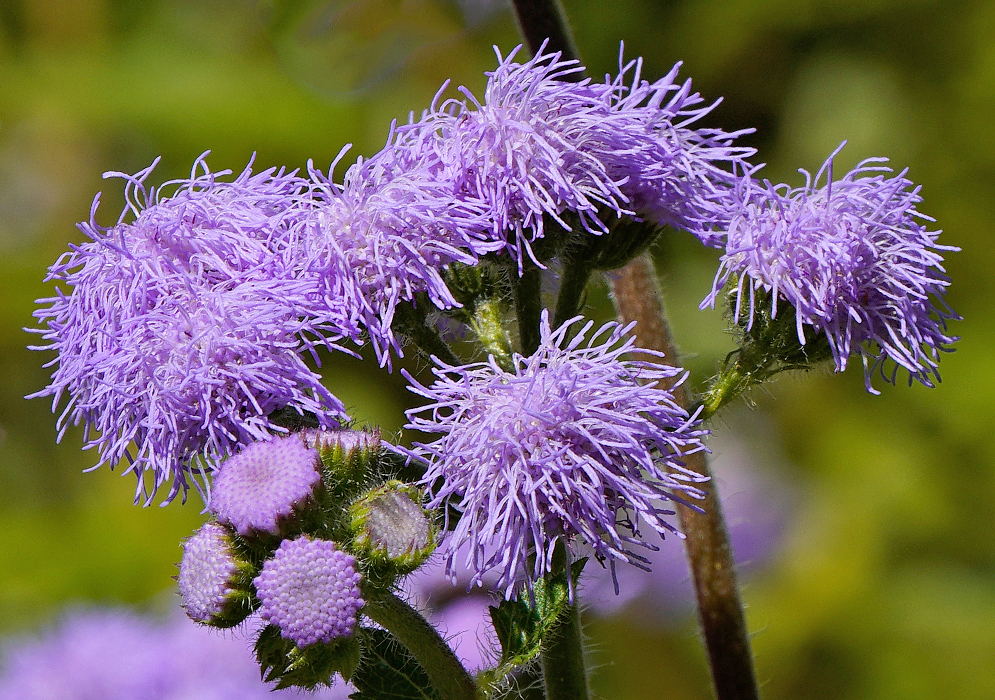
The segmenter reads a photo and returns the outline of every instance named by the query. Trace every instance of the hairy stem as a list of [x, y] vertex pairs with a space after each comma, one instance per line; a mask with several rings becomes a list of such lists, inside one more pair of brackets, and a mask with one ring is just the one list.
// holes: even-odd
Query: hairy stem
[[707, 420], [749, 387], [752, 379], [751, 374], [742, 372], [738, 360], [728, 361], [719, 374], [713, 381], [707, 392], [702, 398], [701, 403], [702, 408], [699, 418], [703, 421]]
[[[546, 53], [560, 51], [562, 60], [576, 59], [578, 54], [575, 48], [574, 41], [559, 0], [513, 0], [513, 6], [520, 30], [533, 54], [538, 53], [540, 46], [546, 40]], [[582, 76], [576, 74], [575, 79], [580, 80]]]
[[407, 648], [428, 674], [430, 681], [443, 700], [476, 700], [478, 694], [475, 681], [437, 631], [413, 608], [391, 592], [364, 587], [363, 593], [366, 603], [362, 612], [369, 618], [381, 625], [396, 637]]
[[482, 300], [476, 304], [469, 322], [472, 329], [477, 336], [486, 352], [494, 356], [502, 367], [510, 367], [511, 361], [511, 343], [504, 322], [500, 299], [496, 297]]
[[546, 692], [546, 700], [587, 700], [589, 696], [583, 653], [580, 618], [578, 607], [576, 603], [564, 610], [558, 623], [542, 644], [541, 655], [542, 674]]
[[[750, 643], [738, 590], [733, 555], [722, 515], [714, 478], [701, 505], [705, 513], [677, 504], [681, 527], [686, 536], [685, 545], [694, 580], [699, 613], [708, 653], [715, 692], [718, 700], [757, 700], [759, 696], [754, 673]], [[637, 321], [635, 332], [639, 346], [665, 353], [664, 362], [677, 366], [677, 354], [666, 319], [653, 262], [648, 253], [644, 253], [620, 270], [608, 275], [617, 312], [624, 322]], [[705, 453], [699, 452], [686, 457], [688, 467], [709, 478], [711, 474]], [[689, 407], [689, 397], [682, 385], [674, 388], [675, 398], [685, 407]]]
[[541, 343], [540, 326], [540, 321], [542, 309], [541, 294], [541, 270], [534, 264], [528, 264], [519, 278], [514, 282], [514, 291], [516, 311], [519, 329], [520, 347], [522, 354], [527, 357], [533, 355]]
[[557, 328], [565, 322], [579, 313], [592, 271], [591, 266], [584, 261], [579, 260], [566, 263], [563, 268], [560, 288], [553, 320], [552, 327]]

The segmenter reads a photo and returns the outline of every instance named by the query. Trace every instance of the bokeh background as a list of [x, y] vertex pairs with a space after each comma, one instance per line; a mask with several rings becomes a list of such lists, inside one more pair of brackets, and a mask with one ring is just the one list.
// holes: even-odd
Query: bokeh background
[[[762, 470], [764, 487], [737, 516], [739, 528], [770, 521], [767, 508], [785, 515], [762, 560], [745, 566], [744, 596], [765, 698], [995, 699], [995, 465], [993, 445], [995, 221], [995, 3], [985, 0], [564, 0], [582, 55], [594, 76], [615, 70], [622, 40], [628, 57], [644, 56], [647, 77], [659, 77], [678, 59], [705, 97], [725, 96], [709, 123], [726, 128], [757, 127], [750, 138], [769, 179], [801, 184], [796, 168], [816, 169], [841, 140], [849, 140], [836, 165], [847, 169], [864, 157], [885, 155], [922, 185], [923, 211], [936, 217], [945, 243], [964, 249], [949, 256], [950, 303], [966, 318], [952, 329], [964, 338], [943, 362], [940, 387], [885, 387], [881, 397], [866, 394], [859, 366], [838, 377], [827, 371], [784, 377], [719, 419], [715, 429], [735, 436], [733, 454]], [[21, 397], [47, 384], [46, 354], [27, 351], [34, 299], [52, 294], [44, 269], [81, 237], [73, 224], [87, 217], [94, 192], [105, 190], [97, 220], [112, 224], [122, 205], [120, 181], [101, 181], [104, 170], [135, 172], [162, 155], [155, 182], [186, 175], [195, 157], [209, 148], [211, 168], [241, 170], [254, 152], [257, 166], [327, 166], [345, 143], [355, 143], [353, 154], [372, 154], [383, 144], [390, 120], [424, 108], [446, 78], [479, 92], [494, 61], [492, 45], [509, 52], [520, 40], [506, 6], [483, 0], [269, 0], [1, 0], [0, 16], [0, 635], [27, 633], [56, 619], [65, 605], [81, 601], [146, 608], [170, 606], [179, 541], [203, 520], [200, 502], [145, 508], [132, 506], [133, 480], [104, 470], [82, 474], [93, 462], [73, 428], [58, 446], [50, 403]], [[664, 615], [588, 615], [594, 690], [603, 698], [708, 698], [708, 678], [692, 612], [659, 599]], [[696, 381], [702, 381], [730, 348], [722, 313], [696, 310], [713, 276], [718, 254], [674, 233], [656, 251], [676, 332]], [[332, 358], [326, 366], [327, 383], [364, 420], [396, 432], [410, 399], [398, 376], [385, 377], [369, 364]], [[591, 295], [595, 314], [610, 314], [604, 290]]]

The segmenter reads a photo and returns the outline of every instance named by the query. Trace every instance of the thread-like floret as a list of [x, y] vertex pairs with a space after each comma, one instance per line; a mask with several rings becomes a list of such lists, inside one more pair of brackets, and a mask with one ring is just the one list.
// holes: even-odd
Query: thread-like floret
[[337, 549], [333, 542], [303, 537], [293, 540], [284, 540], [271, 560], [266, 561], [254, 584], [261, 604], [260, 612], [263, 619], [277, 626], [284, 637], [293, 641], [301, 648], [318, 643], [328, 643], [337, 638], [351, 636], [355, 628], [358, 612], [364, 604], [359, 587], [361, 576], [356, 569], [354, 557]]
[[221, 522], [229, 525], [242, 535], [249, 535], [255, 532], [279, 533], [280, 521], [293, 513], [295, 507], [306, 501], [313, 493], [320, 480], [318, 452], [306, 446], [299, 435], [253, 443], [223, 463], [214, 480], [209, 509]]
[[202, 158], [195, 163], [193, 177], [154, 189], [145, 184], [156, 163], [135, 175], [107, 174], [125, 179], [126, 207], [115, 227], [103, 228], [94, 221], [99, 196], [94, 202], [90, 220], [79, 227], [91, 239], [63, 255], [50, 269], [48, 278], [65, 284], [34, 314], [45, 327], [37, 330], [49, 344], [38, 348], [58, 351], [50, 385], [32, 396], [53, 396], [53, 411], [67, 398], [58, 422], [60, 440], [70, 424], [84, 424], [84, 447], [98, 450], [100, 463], [113, 467], [126, 458], [139, 478], [137, 498], [149, 502], [159, 486], [168, 486], [170, 499], [189, 488], [189, 476], [213, 468], [244, 444], [286, 431], [268, 418], [278, 408], [313, 413], [323, 427], [335, 427], [346, 414], [340, 401], [323, 387], [320, 376], [305, 364], [301, 354], [314, 351], [314, 336], [330, 337], [321, 323], [307, 314], [314, 284], [300, 275], [297, 238], [300, 227], [311, 215], [305, 196], [311, 185], [294, 175], [270, 170], [254, 175], [248, 168], [231, 183], [208, 170]]
[[712, 292], [701, 305], [713, 305], [720, 290], [730, 278], [737, 281], [735, 315], [752, 324], [758, 290], [770, 294], [772, 318], [786, 300], [794, 309], [799, 343], [805, 345], [812, 330], [826, 335], [838, 372], [846, 368], [850, 355], [859, 355], [864, 363], [867, 388], [872, 392], [870, 377], [890, 359], [895, 369], [881, 375], [893, 384], [899, 366], [907, 371], [910, 379], [931, 387], [938, 378], [938, 358], [956, 338], [946, 334], [946, 321], [959, 318], [942, 299], [949, 282], [944, 272], [942, 252], [958, 249], [936, 243], [940, 232], [928, 230], [925, 223], [933, 220], [917, 211], [920, 190], [902, 172], [892, 178], [883, 158], [868, 159], [834, 182], [832, 164], [838, 148], [825, 162], [814, 178], [804, 171], [807, 184], [797, 188], [744, 178], [739, 185], [729, 226], [726, 248]]

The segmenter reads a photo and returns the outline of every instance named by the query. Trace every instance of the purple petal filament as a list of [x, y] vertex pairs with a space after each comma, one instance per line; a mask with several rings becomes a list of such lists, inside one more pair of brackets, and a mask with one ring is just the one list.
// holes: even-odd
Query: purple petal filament
[[[213, 467], [239, 446], [286, 430], [270, 422], [267, 414], [286, 407], [315, 414], [321, 424], [332, 428], [346, 415], [343, 407], [302, 359], [303, 352], [314, 353], [312, 338], [319, 335], [332, 348], [334, 332], [307, 317], [312, 285], [298, 273], [298, 224], [309, 215], [300, 202], [310, 185], [292, 174], [270, 170], [253, 175], [248, 168], [232, 182], [220, 182], [200, 158], [190, 179], [147, 190], [144, 182], [156, 164], [135, 175], [106, 174], [125, 178], [128, 204], [115, 227], [103, 228], [93, 220], [99, 198], [95, 198], [90, 222], [79, 225], [90, 240], [73, 248], [51, 267], [47, 278], [67, 285], [34, 314], [45, 328], [37, 330], [50, 344], [34, 348], [58, 351], [50, 385], [32, 396], [53, 396], [53, 410], [66, 398], [58, 423], [60, 440], [70, 424], [84, 424], [84, 447], [98, 450], [99, 463], [113, 467], [126, 458], [129, 471], [140, 476], [135, 499], [149, 503], [160, 486], [169, 488], [167, 501], [189, 488], [189, 474]], [[176, 188], [170, 196], [162, 195], [165, 187]]]

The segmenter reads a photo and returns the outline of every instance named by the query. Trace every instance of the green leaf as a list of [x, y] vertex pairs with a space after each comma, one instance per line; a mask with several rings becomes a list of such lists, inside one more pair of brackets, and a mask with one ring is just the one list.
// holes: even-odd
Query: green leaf
[[255, 644], [256, 656], [265, 682], [276, 682], [276, 689], [296, 687], [312, 690], [320, 686], [330, 686], [336, 673], [340, 673], [347, 680], [353, 675], [361, 658], [359, 638], [355, 637], [335, 639], [330, 644], [316, 644], [300, 649], [294, 642], [283, 638], [278, 627], [269, 624], [262, 631]]
[[363, 660], [351, 679], [358, 691], [350, 695], [351, 700], [439, 700], [439, 696], [432, 686], [426, 672], [405, 647], [389, 633], [380, 629], [363, 629]]
[[[490, 607], [491, 620], [502, 649], [500, 664], [481, 675], [482, 685], [489, 685], [499, 681], [517, 668], [530, 662], [539, 655], [543, 640], [559, 624], [561, 616], [569, 607], [569, 587], [565, 572], [536, 582], [531, 599], [505, 600], [497, 607]], [[586, 562], [587, 558], [576, 561], [571, 568], [571, 575], [575, 585]]]

